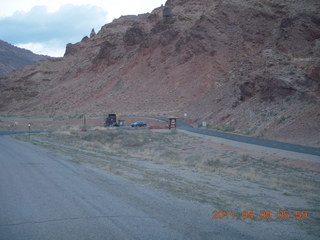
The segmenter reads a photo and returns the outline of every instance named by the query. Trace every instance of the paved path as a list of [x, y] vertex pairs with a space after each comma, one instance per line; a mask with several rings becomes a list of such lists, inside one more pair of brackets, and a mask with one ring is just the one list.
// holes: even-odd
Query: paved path
[[[218, 137], [226, 139], [240, 142], [268, 147], [278, 149], [295, 152], [309, 154], [313, 155], [320, 156], [320, 148], [311, 147], [293, 144], [276, 141], [255, 138], [241, 135], [223, 132], [221, 132], [213, 130], [194, 128], [190, 125], [184, 122], [178, 120], [177, 123], [177, 128], [196, 133], [211, 136]], [[154, 118], [156, 119], [166, 121], [168, 121], [167, 118], [157, 117]]]
[[0, 136], [7, 135], [22, 134], [28, 133], [32, 134], [39, 133], [46, 133], [55, 132], [52, 130], [35, 130], [33, 131], [0, 131]]

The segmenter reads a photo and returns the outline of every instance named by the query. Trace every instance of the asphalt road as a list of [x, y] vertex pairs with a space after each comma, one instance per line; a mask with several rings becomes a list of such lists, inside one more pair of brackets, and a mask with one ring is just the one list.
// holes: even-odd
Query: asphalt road
[[[320, 156], [320, 148], [304, 146], [300, 145], [287, 143], [283, 142], [261, 139], [235, 134], [204, 129], [194, 128], [190, 125], [182, 121], [177, 120], [177, 128], [196, 133], [211, 136], [218, 137], [230, 140], [251, 144], [272, 148], [289, 151], [308, 154]], [[156, 119], [168, 122], [168, 118], [154, 117]], [[319, 136], [320, 139], [320, 133]]]
[[211, 216], [212, 208], [206, 205], [177, 198], [144, 185], [137, 184], [118, 176], [89, 167], [72, 163], [60, 154], [12, 139], [6, 136], [0, 136], [0, 240], [38, 240], [55, 239], [59, 240], [104, 239], [212, 239], [216, 236], [220, 236], [219, 239], [254, 239], [251, 235], [250, 231], [246, 234], [221, 221], [212, 221]]

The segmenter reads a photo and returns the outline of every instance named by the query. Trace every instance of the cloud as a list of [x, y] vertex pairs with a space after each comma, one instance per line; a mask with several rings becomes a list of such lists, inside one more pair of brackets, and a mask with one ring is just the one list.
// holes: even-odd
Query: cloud
[[50, 41], [38, 43], [32, 43], [18, 44], [16, 45], [17, 47], [27, 49], [32, 51], [32, 52], [37, 54], [50, 56], [55, 57], [60, 57], [64, 55], [65, 51], [65, 44], [59, 41], [54, 40], [50, 40]]
[[107, 12], [100, 7], [89, 5], [82, 5], [78, 6], [69, 4], [61, 6], [56, 12], [49, 12], [45, 6], [35, 6], [28, 12], [16, 12], [12, 15], [8, 17], [0, 18], [0, 39], [16, 45], [25, 46], [38, 45], [38, 46], [54, 42], [55, 47], [65, 47], [66, 43], [72, 42], [72, 43], [80, 41], [84, 36], [89, 34], [92, 28], [99, 30], [102, 25], [106, 24]]

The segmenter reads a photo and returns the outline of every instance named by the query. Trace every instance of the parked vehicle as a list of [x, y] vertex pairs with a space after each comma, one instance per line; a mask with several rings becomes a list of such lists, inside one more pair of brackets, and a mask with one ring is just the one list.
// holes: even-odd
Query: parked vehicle
[[132, 122], [131, 127], [143, 127], [148, 125], [144, 122], [142, 121], [138, 121], [133, 123]]
[[108, 116], [105, 121], [104, 126], [107, 127], [118, 127], [119, 125], [118, 126], [117, 121], [116, 114], [108, 114]]

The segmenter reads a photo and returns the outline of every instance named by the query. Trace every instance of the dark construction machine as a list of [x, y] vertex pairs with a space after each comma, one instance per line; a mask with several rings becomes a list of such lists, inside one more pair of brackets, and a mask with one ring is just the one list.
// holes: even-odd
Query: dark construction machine
[[108, 114], [108, 115], [105, 120], [104, 126], [107, 127], [115, 126], [119, 126], [117, 122], [116, 114]]

